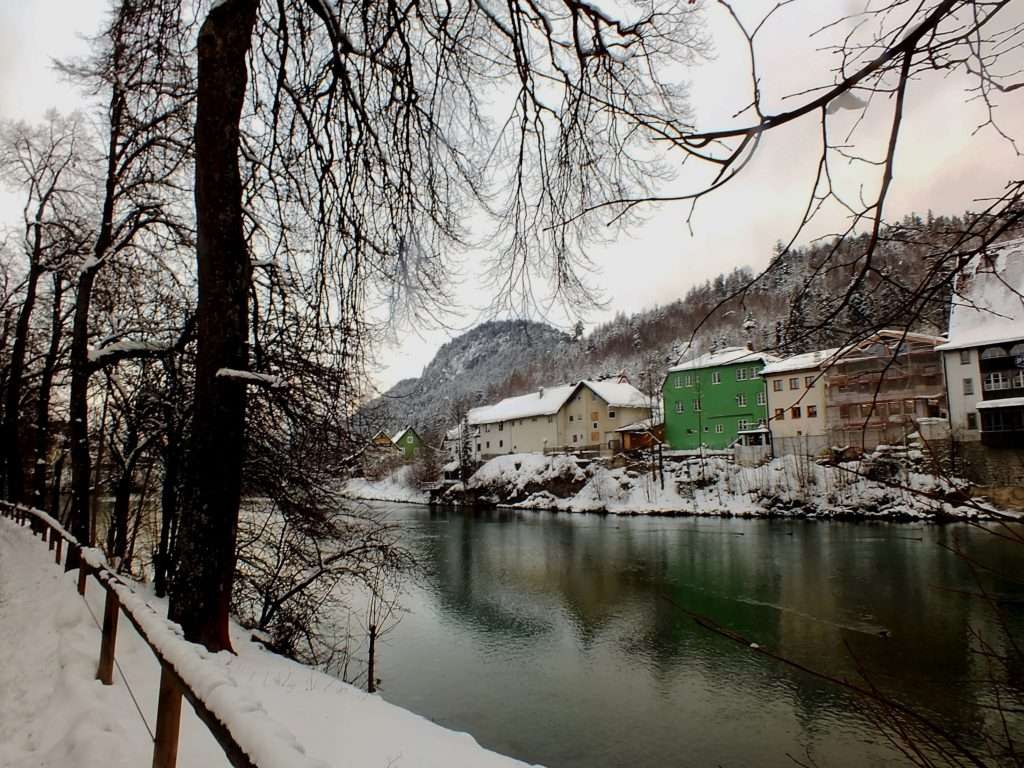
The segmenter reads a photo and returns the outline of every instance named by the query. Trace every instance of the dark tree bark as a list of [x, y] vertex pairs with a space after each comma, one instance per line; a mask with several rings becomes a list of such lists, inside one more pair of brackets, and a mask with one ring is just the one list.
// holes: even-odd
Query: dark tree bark
[[154, 564], [154, 586], [157, 596], [163, 597], [167, 594], [169, 578], [172, 573], [176, 557], [175, 541], [178, 522], [178, 498], [181, 472], [183, 437], [183, 423], [178, 411], [178, 403], [183, 396], [179, 374], [174, 359], [164, 358], [164, 365], [168, 381], [167, 394], [164, 400], [164, 442], [162, 454], [164, 473], [161, 491], [161, 527]]
[[6, 389], [2, 429], [3, 455], [5, 470], [7, 499], [16, 503], [24, 502], [24, 469], [19, 442], [21, 410], [20, 406], [24, 377], [24, 367], [31, 316], [35, 305], [38, 281], [42, 273], [38, 260], [38, 254], [34, 254], [27, 279], [25, 297], [20, 309], [16, 323]]
[[[88, 359], [88, 318], [96, 272], [95, 266], [82, 270], [78, 279], [70, 355], [71, 378], [69, 401], [69, 453], [71, 461], [71, 494], [70, 531], [83, 545], [91, 545], [92, 529], [90, 511], [91, 460], [88, 427], [88, 382], [91, 371]], [[71, 548], [65, 563], [66, 571], [78, 568], [78, 550]]]
[[221, 368], [247, 369], [248, 305], [251, 265], [243, 230], [242, 187], [239, 169], [239, 126], [247, 83], [247, 60], [257, 13], [257, 0], [227, 0], [210, 11], [200, 30], [198, 42], [198, 94], [195, 139], [198, 293], [197, 317], [198, 333], [195, 410], [188, 464], [185, 475], [177, 567], [171, 589], [170, 618], [182, 625], [185, 637], [215, 651], [231, 648], [228, 632], [228, 617], [234, 573], [245, 414], [245, 392], [243, 383], [216, 375]]
[[53, 273], [53, 286], [51, 324], [49, 345], [43, 363], [40, 379], [36, 411], [34, 457], [31, 502], [35, 508], [44, 509], [46, 501], [47, 457], [51, 435], [49, 414], [52, 386], [60, 351], [60, 343], [63, 333], [62, 310], [62, 301], [64, 286], [62, 277], [58, 274]]

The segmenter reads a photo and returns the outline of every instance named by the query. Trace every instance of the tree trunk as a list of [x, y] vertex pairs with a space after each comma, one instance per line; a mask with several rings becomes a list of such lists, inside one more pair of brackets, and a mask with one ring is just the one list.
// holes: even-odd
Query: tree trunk
[[209, 11], [198, 38], [198, 89], [195, 140], [198, 287], [197, 324], [198, 330], [195, 407], [189, 458], [185, 474], [177, 568], [171, 589], [170, 618], [182, 625], [186, 639], [201, 643], [213, 651], [229, 649], [228, 620], [235, 564], [245, 417], [245, 389], [241, 382], [216, 376], [221, 368], [246, 369], [247, 363], [248, 317], [247, 312], [251, 265], [243, 230], [241, 180], [239, 170], [239, 126], [247, 82], [246, 62], [256, 18], [258, 0], [227, 0]]
[[34, 309], [40, 270], [34, 262], [30, 267], [26, 285], [26, 294], [16, 322], [7, 382], [2, 427], [3, 457], [6, 481], [6, 498], [15, 503], [24, 502], [24, 468], [20, 448], [19, 433], [21, 397], [24, 379], [24, 367], [31, 316]]
[[377, 628], [375, 624], [369, 624], [369, 631], [368, 667], [367, 676], [367, 690], [370, 694], [376, 692], [375, 667], [375, 648], [376, 644]]
[[53, 289], [50, 343], [44, 361], [40, 381], [35, 424], [35, 439], [31, 502], [34, 507], [44, 510], [46, 501], [48, 458], [50, 435], [49, 407], [53, 380], [58, 359], [63, 328], [61, 320], [63, 289], [63, 280], [56, 272], [53, 276]]

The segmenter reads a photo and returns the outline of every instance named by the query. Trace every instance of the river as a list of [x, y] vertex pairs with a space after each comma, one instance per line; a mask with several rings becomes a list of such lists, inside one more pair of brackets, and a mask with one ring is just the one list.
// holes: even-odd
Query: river
[[[792, 661], [855, 680], [861, 667], [874, 684], [944, 725], [968, 743], [976, 743], [979, 725], [993, 716], [984, 659], [976, 653], [975, 632], [1001, 649], [1007, 642], [988, 604], [969, 594], [979, 587], [966, 562], [945, 547], [960, 546], [975, 559], [1006, 574], [1024, 575], [1024, 548], [968, 525], [915, 525], [723, 519], [620, 517], [501, 511], [477, 513], [382, 503], [425, 569], [402, 600], [407, 613], [378, 649], [378, 673], [384, 698], [453, 729], [469, 732], [485, 747], [551, 768], [689, 766], [795, 766], [790, 756], [821, 766], [906, 765], [851, 695], [700, 626], [684, 610], [699, 614]], [[998, 599], [1016, 638], [1024, 637], [1024, 585], [984, 572], [980, 584]], [[1024, 736], [1024, 723], [1019, 717], [1009, 725]]]

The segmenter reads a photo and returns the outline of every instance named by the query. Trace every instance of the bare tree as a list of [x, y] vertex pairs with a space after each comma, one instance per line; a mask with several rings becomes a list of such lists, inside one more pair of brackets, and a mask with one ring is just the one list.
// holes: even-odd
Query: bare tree
[[3, 420], [0, 426], [0, 442], [7, 498], [19, 502], [25, 501], [25, 472], [19, 443], [24, 431], [22, 400], [26, 376], [26, 362], [32, 318], [36, 305], [39, 282], [46, 272], [64, 268], [68, 260], [80, 255], [85, 235], [80, 226], [79, 210], [85, 191], [83, 178], [75, 166], [88, 161], [82, 129], [77, 117], [65, 118], [50, 112], [44, 125], [36, 127], [22, 123], [8, 124], [0, 127], [0, 179], [24, 192], [22, 248], [26, 261], [26, 271], [22, 297], [14, 328], [5, 390]]
[[[94, 43], [95, 54], [86, 61], [59, 65], [70, 78], [108, 98], [103, 114], [105, 149], [96, 183], [100, 203], [89, 252], [77, 273], [71, 349], [70, 416], [70, 450], [72, 469], [72, 502], [71, 531], [82, 541], [91, 541], [90, 490], [91, 464], [88, 419], [89, 377], [102, 366], [147, 350], [122, 345], [117, 353], [90, 360], [91, 309], [98, 276], [105, 265], [133, 258], [161, 260], [191, 240], [187, 214], [181, 207], [181, 175], [190, 157], [189, 134], [192, 97], [192, 73], [187, 63], [189, 38], [179, 3], [174, 0], [142, 3], [137, 0], [116, 1], [109, 25]], [[78, 567], [73, 557], [68, 559], [67, 568]]]
[[[446, 304], [447, 251], [465, 242], [462, 211], [475, 202], [498, 221], [494, 285], [504, 302], [522, 307], [534, 298], [531, 274], [546, 272], [556, 295], [573, 303], [590, 299], [576, 261], [566, 254], [594, 231], [568, 214], [599, 200], [647, 188], [664, 170], [646, 154], [651, 137], [669, 132], [685, 112], [681, 89], [658, 77], [661, 67], [692, 56], [702, 43], [689, 2], [648, 2], [618, 19], [590, 4], [561, 0], [510, 3], [501, 8], [470, 0], [453, 5], [356, 3], [337, 6], [317, 0], [225, 0], [212, 7], [199, 32], [196, 183], [199, 283], [196, 409], [179, 544], [182, 559], [171, 601], [171, 617], [182, 624], [187, 637], [214, 649], [229, 648], [227, 624], [240, 493], [246, 398], [243, 387], [264, 372], [251, 371], [249, 309], [253, 257], [291, 263], [306, 274], [318, 331], [350, 370], [358, 370], [369, 330], [366, 309], [380, 299], [418, 318]], [[479, 97], [496, 83], [506, 96], [504, 117], [491, 121]]]

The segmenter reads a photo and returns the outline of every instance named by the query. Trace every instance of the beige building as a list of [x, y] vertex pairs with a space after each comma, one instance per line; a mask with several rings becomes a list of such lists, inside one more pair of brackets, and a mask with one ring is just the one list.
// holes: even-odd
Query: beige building
[[513, 453], [541, 453], [571, 451], [613, 452], [619, 448], [620, 437], [615, 430], [652, 416], [651, 399], [634, 387], [623, 377], [601, 381], [587, 380], [572, 384], [540, 389], [535, 393], [508, 398], [494, 404], [473, 409], [468, 413], [468, 421], [474, 433], [472, 448], [474, 457], [482, 460], [498, 455]]
[[829, 447], [826, 419], [826, 387], [825, 368], [834, 361], [839, 350], [835, 348], [793, 356], [765, 366], [760, 373], [765, 380], [770, 430], [774, 455], [795, 454], [816, 456]]

